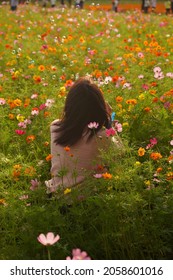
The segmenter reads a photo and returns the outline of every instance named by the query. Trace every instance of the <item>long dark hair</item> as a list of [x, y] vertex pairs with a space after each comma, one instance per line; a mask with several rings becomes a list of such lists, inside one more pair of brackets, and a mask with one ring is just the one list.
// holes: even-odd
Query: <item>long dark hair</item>
[[[101, 129], [104, 125], [107, 129], [109, 126], [109, 115], [106, 109], [106, 104], [101, 91], [96, 84], [92, 83], [89, 79], [83, 78], [79, 78], [72, 86], [69, 91], [66, 98], [62, 120], [54, 125], [59, 126], [53, 131], [58, 133], [57, 137], [54, 142], [61, 145], [65, 146], [67, 145], [71, 146], [78, 142], [81, 138], [84, 132], [88, 135], [87, 141], [89, 141], [95, 133]], [[95, 122], [100, 125], [95, 129], [89, 129], [87, 125], [91, 122]]]

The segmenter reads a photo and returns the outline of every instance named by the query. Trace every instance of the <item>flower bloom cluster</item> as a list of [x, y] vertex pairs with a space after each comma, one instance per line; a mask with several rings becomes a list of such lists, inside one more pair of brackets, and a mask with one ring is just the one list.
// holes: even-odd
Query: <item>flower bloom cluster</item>
[[[58, 235], [55, 236], [53, 232], [48, 232], [45, 236], [42, 232], [37, 238], [38, 242], [45, 246], [49, 246], [54, 244], [60, 240], [60, 236]], [[85, 251], [81, 251], [81, 249], [77, 248], [72, 250], [72, 257], [68, 256], [67, 255], [66, 260], [89, 260], [91, 259]]]

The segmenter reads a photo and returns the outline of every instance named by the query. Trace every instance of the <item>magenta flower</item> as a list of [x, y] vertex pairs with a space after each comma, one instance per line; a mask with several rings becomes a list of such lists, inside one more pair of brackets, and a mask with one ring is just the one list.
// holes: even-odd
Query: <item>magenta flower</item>
[[157, 143], [157, 139], [156, 138], [152, 138], [151, 137], [150, 142], [152, 145], [156, 145]]
[[43, 110], [47, 107], [46, 106], [44, 103], [39, 106], [39, 110]]
[[142, 87], [144, 90], [148, 90], [149, 88], [150, 87], [146, 84], [143, 84]]
[[68, 256], [67, 258], [66, 256], [66, 260], [90, 260], [92, 259], [88, 256], [87, 252], [83, 251], [80, 250], [82, 249], [80, 249], [76, 248], [78, 249], [73, 249], [72, 252], [72, 258]]
[[116, 131], [112, 128], [108, 129], [106, 129], [106, 135], [107, 137], [112, 136], [114, 136], [116, 133]]
[[99, 123], [95, 122], [91, 122], [88, 124], [88, 128], [93, 129], [97, 129], [99, 125]]
[[26, 131], [22, 130], [15, 130], [16, 134], [21, 135], [22, 135], [26, 133]]
[[41, 233], [37, 238], [37, 239], [42, 245], [46, 246], [55, 244], [60, 238], [60, 236], [58, 235], [54, 236], [54, 233], [50, 232], [49, 231], [46, 235], [45, 237], [45, 235]]

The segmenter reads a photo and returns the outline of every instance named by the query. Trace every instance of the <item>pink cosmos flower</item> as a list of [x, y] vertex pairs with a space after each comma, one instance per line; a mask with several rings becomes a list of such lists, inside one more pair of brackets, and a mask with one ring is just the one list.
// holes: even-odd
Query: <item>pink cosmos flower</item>
[[116, 131], [112, 128], [108, 129], [106, 129], [106, 135], [107, 137], [112, 136], [114, 136], [116, 133]]
[[144, 78], [144, 74], [143, 76], [142, 74], [138, 76], [139, 79], [143, 79]]
[[164, 76], [163, 72], [156, 72], [155, 71], [154, 78], [159, 79], [159, 80], [164, 78]]
[[22, 130], [15, 130], [16, 134], [21, 135], [22, 135], [26, 133], [26, 131]]
[[173, 73], [170, 72], [165, 75], [168, 77], [173, 78]]
[[0, 98], [0, 105], [4, 105], [6, 102], [7, 101], [3, 98]]
[[32, 121], [29, 119], [25, 119], [24, 122], [26, 125], [29, 124], [31, 124]]
[[118, 132], [122, 132], [122, 125], [117, 121], [115, 121], [114, 124], [115, 130]]
[[22, 195], [22, 196], [18, 198], [21, 200], [26, 200], [30, 197], [27, 195]]
[[72, 258], [68, 256], [67, 258], [66, 256], [66, 260], [90, 260], [92, 259], [88, 256], [87, 252], [83, 251], [80, 250], [82, 249], [80, 249], [76, 248], [78, 249], [73, 249], [72, 252]]
[[18, 126], [22, 128], [26, 128], [26, 124], [24, 122], [20, 122], [19, 121]]
[[54, 233], [50, 232], [48, 232], [45, 236], [42, 232], [37, 238], [37, 239], [41, 244], [45, 246], [50, 245], [52, 245], [56, 243], [60, 238], [60, 236], [58, 235], [54, 236]]
[[88, 50], [88, 52], [90, 55], [94, 55], [95, 54], [95, 50]]
[[123, 87], [121, 88], [124, 89], [126, 88], [131, 89], [132, 88], [130, 83], [124, 83]]
[[160, 73], [161, 72], [161, 68], [157, 66], [158, 67], [154, 67], [153, 71], [155, 72], [153, 73]]
[[99, 125], [99, 123], [95, 122], [91, 122], [88, 124], [88, 128], [93, 129], [97, 129]]
[[138, 55], [139, 58], [144, 58], [144, 54], [141, 52], [139, 52]]
[[30, 190], [34, 191], [35, 190], [37, 189], [40, 183], [37, 179], [33, 179], [29, 182], [31, 183]]
[[98, 179], [102, 177], [102, 174], [95, 174], [92, 176]]
[[173, 146], [173, 140], [171, 140], [170, 143], [171, 146]]
[[54, 99], [47, 99], [45, 105], [46, 107], [50, 108], [53, 104], [55, 102]]
[[36, 93], [34, 94], [32, 94], [31, 99], [37, 99], [38, 98], [38, 94]]
[[33, 108], [31, 112], [31, 115], [38, 115], [39, 113], [39, 109], [37, 108]]

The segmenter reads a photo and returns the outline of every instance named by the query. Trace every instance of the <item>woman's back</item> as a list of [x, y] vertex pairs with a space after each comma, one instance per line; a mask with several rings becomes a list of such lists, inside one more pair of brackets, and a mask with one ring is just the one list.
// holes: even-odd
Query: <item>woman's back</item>
[[84, 132], [83, 137], [75, 144], [71, 147], [59, 145], [54, 142], [58, 136], [58, 132], [55, 131], [60, 120], [55, 120], [51, 125], [51, 148], [52, 162], [51, 171], [52, 179], [46, 182], [47, 187], [50, 191], [54, 191], [58, 188], [63, 187], [69, 187], [79, 183], [83, 181], [85, 177], [89, 175], [93, 172], [95, 167], [100, 164], [100, 154], [101, 150], [105, 150], [110, 144], [110, 139], [107, 138], [105, 129], [102, 129], [94, 136], [87, 142], [87, 137]]

